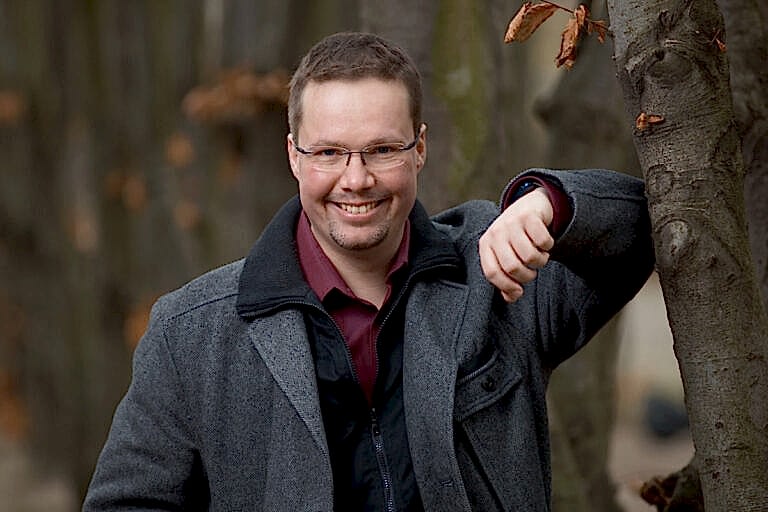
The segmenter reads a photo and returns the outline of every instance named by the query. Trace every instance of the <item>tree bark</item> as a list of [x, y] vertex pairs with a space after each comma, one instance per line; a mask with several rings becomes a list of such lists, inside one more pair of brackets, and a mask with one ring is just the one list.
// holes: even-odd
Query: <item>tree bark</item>
[[768, 411], [764, 406], [768, 388], [768, 323], [749, 252], [743, 201], [744, 168], [741, 153], [741, 143], [733, 113], [728, 78], [727, 54], [718, 48], [723, 36], [723, 21], [714, 0], [608, 0], [608, 4], [615, 41], [615, 59], [629, 117], [634, 122], [641, 113], [663, 116], [662, 124], [635, 124], [634, 141], [646, 182], [659, 273], [682, 376], [706, 511], [763, 510], [768, 500]]
[[768, 194], [768, 69], [765, 64], [768, 53], [768, 3], [762, 0], [717, 0], [725, 20], [725, 30], [730, 66], [730, 81], [735, 113], [742, 141], [742, 152], [746, 170], [744, 186], [746, 213], [751, 247], [758, 283], [761, 287], [764, 306], [768, 305], [768, 201], [764, 201]]

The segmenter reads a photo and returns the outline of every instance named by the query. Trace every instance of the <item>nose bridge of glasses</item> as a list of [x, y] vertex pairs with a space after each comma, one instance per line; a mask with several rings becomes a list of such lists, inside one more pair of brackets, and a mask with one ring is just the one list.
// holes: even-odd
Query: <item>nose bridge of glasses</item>
[[366, 166], [365, 154], [368, 151], [364, 149], [365, 150], [360, 150], [354, 151], [350, 150], [344, 151], [347, 157], [345, 167], [347, 167], [350, 165], [352, 156], [354, 154], [358, 154], [363, 165]]

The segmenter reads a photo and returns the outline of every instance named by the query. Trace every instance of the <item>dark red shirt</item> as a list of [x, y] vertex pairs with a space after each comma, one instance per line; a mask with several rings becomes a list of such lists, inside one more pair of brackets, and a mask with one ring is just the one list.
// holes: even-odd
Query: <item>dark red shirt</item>
[[[348, 348], [358, 381], [366, 396], [371, 404], [377, 370], [377, 360], [376, 341], [381, 325], [380, 310], [373, 304], [356, 296], [343, 279], [333, 264], [324, 253], [312, 232], [306, 214], [302, 214], [297, 225], [296, 237], [299, 262], [309, 285], [318, 296], [326, 309], [340, 329]], [[387, 275], [387, 289], [382, 310], [391, 297], [392, 287], [392, 278], [396, 272], [407, 265], [409, 242], [410, 223], [406, 221], [403, 238]]]

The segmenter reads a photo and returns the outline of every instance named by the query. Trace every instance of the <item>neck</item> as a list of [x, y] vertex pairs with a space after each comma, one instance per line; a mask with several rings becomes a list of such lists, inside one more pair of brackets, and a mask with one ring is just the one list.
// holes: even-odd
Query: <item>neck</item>
[[335, 267], [344, 281], [358, 297], [370, 302], [380, 308], [386, 296], [387, 288], [387, 276], [399, 251], [404, 232], [401, 232], [400, 236], [392, 237], [382, 242], [382, 244], [368, 249], [353, 251], [343, 249], [335, 245], [328, 247], [318, 239], [323, 251]]
[[342, 254], [326, 251], [327, 255], [351, 290], [359, 297], [381, 308], [385, 299], [387, 286], [387, 275], [397, 251], [397, 246], [393, 251], [381, 252], [375, 254], [371, 251], [362, 251], [358, 254]]

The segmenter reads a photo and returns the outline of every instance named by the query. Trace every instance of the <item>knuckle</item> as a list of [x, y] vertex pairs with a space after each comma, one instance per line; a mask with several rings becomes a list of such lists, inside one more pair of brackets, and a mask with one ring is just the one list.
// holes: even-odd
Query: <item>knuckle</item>
[[519, 261], [513, 261], [504, 266], [503, 270], [508, 274], [513, 275], [519, 273], [523, 268], [523, 264]]
[[522, 263], [526, 266], [530, 266], [535, 264], [539, 262], [539, 260], [538, 253], [537, 255], [534, 251], [521, 255], [521, 259]]

